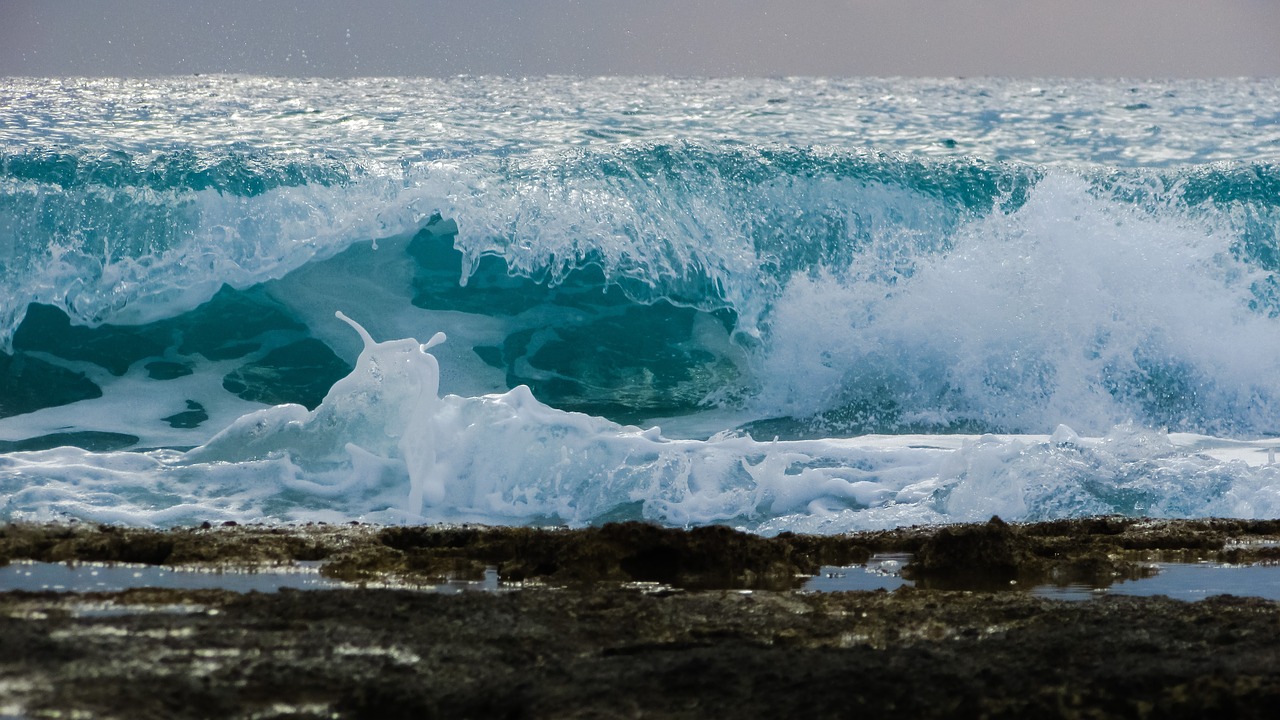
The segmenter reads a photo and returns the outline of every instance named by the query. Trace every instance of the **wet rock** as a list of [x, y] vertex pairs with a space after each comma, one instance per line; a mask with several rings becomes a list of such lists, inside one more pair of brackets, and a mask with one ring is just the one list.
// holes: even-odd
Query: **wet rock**
[[[0, 593], [0, 673], [6, 678], [4, 702], [32, 718], [65, 715], [188, 718], [277, 715], [286, 707], [291, 718], [434, 717], [903, 717], [1196, 717], [1200, 716], [1271, 717], [1280, 682], [1275, 648], [1280, 637], [1280, 604], [1236, 598], [1181, 603], [1162, 598], [1114, 598], [1084, 603], [1053, 602], [1022, 595], [922, 591], [824, 594], [709, 592], [655, 594], [598, 585], [501, 593], [434, 594], [392, 590], [256, 593], [150, 590], [103, 594]], [[108, 616], [77, 613], [77, 603], [114, 609]]]
[[1032, 543], [1018, 530], [994, 516], [988, 523], [981, 525], [967, 525], [943, 528], [921, 545], [903, 574], [928, 587], [966, 589], [1004, 586], [1021, 581], [1032, 582], [1043, 578], [1047, 572], [1047, 564], [1034, 551]]
[[223, 527], [159, 530], [78, 523], [42, 525], [15, 523], [0, 526], [0, 555], [45, 562], [90, 561], [107, 562], [131, 562], [160, 565], [228, 565], [245, 566], [319, 560], [330, 556], [340, 547], [359, 543], [362, 533], [350, 530], [344, 536], [321, 528]]
[[[921, 527], [835, 538], [784, 535], [767, 539], [715, 526], [685, 531], [629, 522], [575, 530], [537, 528], [218, 525], [160, 531], [85, 524], [0, 526], [0, 565], [9, 559], [253, 565], [318, 559], [357, 578], [421, 577], [501, 567], [505, 579], [540, 579], [555, 586], [450, 595], [375, 589], [264, 593], [143, 588], [117, 593], [0, 592], [0, 704], [20, 716], [361, 718], [366, 717], [885, 717], [1272, 717], [1280, 683], [1280, 603], [1224, 596], [1190, 604], [1162, 598], [1111, 597], [1085, 602], [1060, 602], [1008, 591], [1007, 580], [1035, 572], [1109, 572], [1130, 559], [1167, 551], [1255, 558], [1275, 547], [1280, 523], [1103, 518], [1047, 524]], [[807, 593], [768, 590], [777, 578], [818, 565], [852, 563], [873, 550], [915, 551], [926, 576], [949, 578], [965, 567], [1005, 580], [1004, 592], [953, 592], [922, 588], [883, 592]], [[628, 589], [635, 579], [678, 584], [681, 592]]]
[[472, 578], [486, 566], [495, 566], [504, 579], [517, 581], [540, 577], [553, 582], [655, 582], [684, 587], [762, 587], [789, 588], [799, 585], [798, 576], [815, 574], [822, 564], [864, 562], [871, 554], [864, 545], [846, 538], [800, 538], [790, 535], [769, 539], [714, 525], [685, 531], [636, 522], [624, 522], [571, 531], [518, 528], [388, 528], [380, 533], [384, 544], [403, 553], [403, 568], [420, 574]]
[[925, 587], [976, 590], [1010, 589], [1040, 582], [1086, 582], [1102, 588], [1120, 579], [1145, 578], [1151, 561], [1263, 562], [1280, 560], [1280, 523], [1245, 521], [1175, 521], [1111, 518], [1011, 526], [998, 520], [978, 525], [914, 527], [833, 537], [781, 534], [771, 539], [714, 526], [685, 531], [629, 521], [579, 529], [465, 526], [381, 527], [361, 524], [278, 527], [225, 523], [186, 529], [101, 528], [91, 525], [0, 525], [0, 555], [48, 561], [53, 547], [59, 545], [57, 560], [149, 556], [157, 542], [171, 543], [173, 553], [156, 563], [245, 564], [322, 560], [324, 574], [337, 579], [365, 581], [393, 576], [422, 584], [448, 579], [480, 579], [487, 568], [496, 568], [504, 581], [537, 580], [553, 584], [607, 582], [654, 582], [686, 588], [793, 588], [825, 566], [865, 563], [873, 552], [909, 553], [915, 557], [905, 572]]

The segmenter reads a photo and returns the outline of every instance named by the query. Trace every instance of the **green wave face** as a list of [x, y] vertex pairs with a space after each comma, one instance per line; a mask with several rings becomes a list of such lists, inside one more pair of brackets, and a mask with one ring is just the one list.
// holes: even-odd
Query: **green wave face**
[[585, 523], [638, 518], [679, 526], [724, 522], [765, 532], [833, 532], [1001, 517], [1028, 520], [1114, 513], [1198, 517], [1276, 517], [1272, 436], [1280, 435], [1280, 129], [1276, 79], [1148, 82], [984, 79], [360, 78], [347, 80], [197, 77], [153, 79], [2, 79], [0, 95], [0, 520], [78, 518], [106, 523], [197, 524], [204, 521]]
[[[1277, 428], [1263, 337], [1280, 316], [1278, 166], [1262, 161], [1151, 169], [1061, 168], [963, 156], [935, 158], [864, 150], [677, 142], [480, 157], [407, 166], [392, 174], [349, 160], [211, 150], [148, 154], [22, 151], [0, 161], [0, 212], [7, 244], [3, 262], [13, 285], [8, 381], [17, 387], [53, 357], [47, 398], [7, 403], [9, 415], [89, 397], [102, 386], [69, 363], [93, 362], [115, 377], [141, 367], [195, 367], [242, 357], [242, 367], [221, 368], [223, 390], [247, 402], [316, 404], [355, 358], [337, 351], [304, 311], [317, 302], [288, 288], [292, 274], [326, 264], [331, 283], [375, 281], [375, 277], [342, 278], [342, 254], [383, 242], [403, 277], [380, 312], [475, 317], [465, 374], [494, 391], [527, 384], [544, 403], [629, 423], [726, 410], [752, 433], [799, 437], [876, 432], [1038, 431], [1062, 419], [1100, 430], [1127, 419], [1178, 430], [1256, 435]], [[1195, 343], [1192, 327], [1237, 328], [1223, 337], [1254, 365], [1221, 369], [1218, 356]], [[1057, 283], [1059, 253], [1077, 252], [1079, 267], [1097, 266], [1070, 288]], [[1140, 289], [1154, 274], [1173, 291], [1161, 312]], [[205, 401], [190, 397], [191, 409], [165, 415], [196, 426]], [[1045, 304], [1089, 315], [1061, 325]]]

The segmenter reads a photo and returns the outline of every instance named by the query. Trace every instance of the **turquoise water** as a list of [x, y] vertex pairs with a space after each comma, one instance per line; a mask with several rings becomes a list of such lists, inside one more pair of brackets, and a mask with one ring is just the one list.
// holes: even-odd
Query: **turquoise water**
[[[1026, 520], [1094, 513], [1272, 515], [1280, 506], [1267, 453], [1280, 429], [1280, 85], [1266, 80], [1140, 82], [1102, 81], [569, 78], [287, 80], [246, 76], [141, 80], [3, 79], [0, 95], [0, 517], [74, 517], [160, 525], [215, 519], [556, 522], [642, 517], [673, 524], [728, 522], [764, 532], [841, 529], [1004, 516]], [[440, 330], [449, 338], [426, 354], [396, 339], [426, 340]], [[369, 332], [365, 340], [334, 315], [339, 310]]]

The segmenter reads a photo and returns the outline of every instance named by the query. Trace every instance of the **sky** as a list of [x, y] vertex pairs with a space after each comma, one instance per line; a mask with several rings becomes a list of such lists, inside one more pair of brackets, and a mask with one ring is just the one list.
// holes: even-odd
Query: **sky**
[[873, 76], [1160, 77], [1253, 76], [1280, 77], [1280, 0], [747, 0], [0, 0], [0, 76], [151, 76], [202, 73], [229, 73], [296, 76], [431, 76], [478, 75]]

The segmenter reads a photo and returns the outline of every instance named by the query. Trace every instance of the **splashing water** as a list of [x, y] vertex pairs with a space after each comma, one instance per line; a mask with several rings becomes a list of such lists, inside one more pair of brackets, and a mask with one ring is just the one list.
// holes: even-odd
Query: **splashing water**
[[870, 436], [865, 438], [761, 442], [728, 433], [703, 441], [665, 439], [657, 429], [644, 430], [548, 407], [522, 387], [500, 394], [468, 398], [437, 394], [440, 367], [427, 349], [445, 339], [439, 333], [425, 346], [411, 339], [377, 343], [357, 323], [341, 315], [365, 343], [352, 373], [336, 384], [315, 411], [287, 404], [245, 415], [202, 446], [187, 452], [99, 453], [67, 448], [5, 456], [0, 471], [6, 519], [45, 519], [65, 513], [105, 521], [169, 524], [224, 518], [273, 517], [292, 521], [331, 520], [352, 515], [382, 522], [452, 521], [589, 523], [607, 519], [645, 518], [678, 525], [729, 522], [766, 532], [794, 529], [828, 532], [923, 522], [978, 520], [994, 512], [1013, 518], [1037, 519], [1075, 514], [1116, 513], [1266, 515], [1280, 510], [1277, 467], [1240, 460], [1266, 452], [1266, 444], [1158, 434], [1129, 427], [1089, 441], [1063, 426], [1052, 436]]
[[162, 525], [215, 519], [542, 522], [646, 518], [675, 525], [726, 522], [761, 531], [829, 531], [1002, 516], [1035, 519], [1098, 513], [1264, 516], [1275, 513], [1273, 453], [1280, 424], [1280, 147], [1272, 81], [1193, 81], [1132, 86], [1111, 82], [732, 80], [334, 81], [210, 78], [137, 81], [0, 82], [0, 339], [0, 517], [81, 518]]

